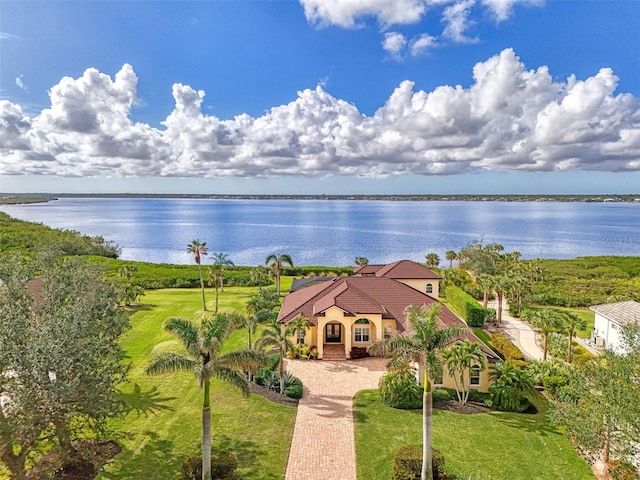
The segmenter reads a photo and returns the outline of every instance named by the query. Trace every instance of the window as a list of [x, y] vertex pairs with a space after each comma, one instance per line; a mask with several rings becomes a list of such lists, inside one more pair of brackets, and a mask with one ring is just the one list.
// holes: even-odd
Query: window
[[480, 385], [480, 366], [478, 365], [473, 365], [470, 369], [470, 384], [473, 385]]
[[368, 327], [356, 327], [355, 330], [355, 341], [358, 342], [368, 342], [370, 337], [370, 328]]
[[305, 339], [305, 331], [304, 329], [302, 330], [298, 330], [297, 333], [297, 343], [299, 344], [303, 344]]
[[390, 325], [385, 325], [384, 328], [384, 339], [388, 339], [391, 338], [393, 333]]
[[431, 283], [427, 283], [426, 288], [426, 293], [429, 294], [433, 293], [433, 285]]

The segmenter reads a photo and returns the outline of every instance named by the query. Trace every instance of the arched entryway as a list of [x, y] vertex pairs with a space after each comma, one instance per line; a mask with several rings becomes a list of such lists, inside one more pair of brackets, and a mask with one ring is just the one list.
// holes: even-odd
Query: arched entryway
[[331, 322], [326, 325], [324, 331], [324, 342], [328, 344], [338, 344], [342, 343], [342, 325], [337, 322]]

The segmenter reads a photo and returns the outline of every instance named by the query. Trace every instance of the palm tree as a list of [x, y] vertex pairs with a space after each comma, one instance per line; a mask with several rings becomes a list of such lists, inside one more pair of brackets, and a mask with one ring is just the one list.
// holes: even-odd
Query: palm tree
[[526, 407], [526, 403], [529, 395], [535, 392], [532, 376], [526, 371], [516, 366], [509, 361], [495, 363], [490, 373], [490, 378], [493, 382], [489, 389], [491, 397], [492, 406], [499, 409], [509, 411], [523, 411]]
[[453, 263], [458, 257], [457, 253], [453, 250], [447, 250], [445, 256], [448, 261], [450, 261], [450, 268], [452, 268]]
[[255, 345], [256, 349], [272, 348], [277, 350], [280, 358], [279, 365], [280, 393], [284, 394], [284, 359], [288, 351], [293, 350], [293, 345], [288, 337], [291, 333], [288, 329], [284, 328], [274, 319], [262, 332], [261, 337], [257, 340]]
[[557, 313], [547, 309], [543, 309], [539, 310], [525, 310], [523, 317], [533, 325], [540, 330], [543, 335], [543, 361], [547, 361], [548, 345], [548, 337], [550, 332], [559, 330], [561, 327], [561, 318]]
[[357, 258], [356, 256], [354, 263], [358, 266], [364, 266], [368, 265], [369, 261], [367, 257], [359, 256]]
[[[308, 318], [301, 315], [298, 315], [290, 321], [288, 325], [289, 330], [295, 337], [298, 344], [304, 343], [304, 334], [307, 328], [311, 327], [311, 322]], [[300, 333], [303, 333], [302, 338], [300, 338]]]
[[219, 265], [214, 265], [209, 268], [208, 277], [208, 285], [214, 287], [215, 293], [215, 304], [214, 313], [218, 313], [219, 303], [219, 287], [222, 281], [223, 277], [221, 269]]
[[126, 278], [128, 283], [130, 283], [133, 277], [133, 276], [137, 271], [137, 267], [134, 265], [123, 265], [119, 270], [119, 275], [122, 277]]
[[431, 378], [438, 375], [443, 369], [437, 352], [446, 345], [454, 338], [467, 331], [465, 327], [450, 327], [443, 329], [438, 328], [438, 307], [422, 306], [418, 307], [410, 306], [404, 311], [413, 332], [411, 336], [403, 336], [397, 335], [387, 339], [377, 341], [368, 348], [372, 354], [386, 354], [391, 358], [388, 364], [390, 368], [401, 365], [408, 360], [417, 362], [423, 377], [423, 458], [421, 474], [421, 480], [433, 480], [432, 463], [432, 393]]
[[439, 256], [435, 253], [431, 252], [433, 253], [428, 253], [426, 256], [426, 264], [427, 268], [437, 268], [440, 262]]
[[205, 293], [204, 282], [202, 273], [201, 260], [202, 256], [207, 255], [207, 251], [206, 242], [202, 242], [202, 243], [198, 240], [193, 240], [191, 244], [187, 246], [187, 251], [192, 254], [197, 265], [198, 265], [200, 282], [202, 294], [203, 311], [207, 311], [205, 297]]
[[493, 288], [493, 278], [485, 274], [481, 274], [476, 277], [475, 281], [478, 287], [483, 293], [483, 307], [487, 309], [489, 294]]
[[270, 266], [273, 277], [274, 276], [276, 283], [276, 290], [279, 297], [280, 294], [280, 277], [283, 269], [283, 265], [288, 265], [293, 267], [293, 262], [290, 255], [286, 254], [272, 254], [267, 257], [265, 261], [265, 265]]
[[573, 338], [577, 330], [581, 330], [586, 328], [586, 321], [575, 314], [571, 312], [564, 312], [562, 315], [562, 327], [565, 332], [568, 336], [567, 362], [572, 364], [572, 346]]
[[246, 397], [250, 392], [243, 370], [257, 369], [268, 362], [264, 353], [249, 351], [233, 351], [225, 354], [221, 353], [224, 342], [237, 327], [237, 315], [218, 314], [213, 319], [204, 317], [200, 326], [184, 318], [168, 318], [164, 326], [165, 330], [177, 336], [187, 351], [187, 355], [171, 352], [167, 352], [155, 356], [146, 368], [146, 374], [157, 374], [181, 371], [193, 371], [203, 391], [202, 426], [202, 480], [211, 480], [211, 432], [210, 379], [216, 378], [239, 388]]
[[466, 339], [462, 342], [458, 342], [443, 350], [442, 357], [449, 372], [454, 379], [455, 386], [458, 399], [461, 404], [466, 404], [469, 394], [471, 382], [471, 375], [469, 374], [467, 383], [465, 383], [465, 373], [470, 370], [473, 365], [479, 363], [481, 369], [484, 368], [484, 352], [479, 344], [470, 342]]
[[491, 277], [491, 281], [492, 289], [496, 294], [497, 300], [497, 318], [498, 324], [501, 324], [502, 316], [502, 307], [504, 296], [510, 289], [510, 283], [509, 278], [503, 275], [497, 275]]
[[224, 292], [224, 266], [234, 266], [234, 263], [229, 259], [228, 255], [222, 252], [212, 254], [212, 259], [213, 265], [219, 267], [220, 273], [220, 279], [219, 277], [220, 287], [221, 291]]

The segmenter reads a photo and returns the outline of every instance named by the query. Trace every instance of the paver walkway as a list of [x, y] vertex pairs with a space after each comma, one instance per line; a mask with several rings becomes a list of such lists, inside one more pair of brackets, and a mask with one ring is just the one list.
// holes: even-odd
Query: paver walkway
[[[503, 333], [511, 339], [520, 349], [528, 359], [538, 360], [542, 360], [543, 356], [543, 352], [538, 346], [536, 339], [536, 333], [530, 325], [509, 315], [507, 302], [503, 299], [502, 314], [502, 319], [501, 323]], [[497, 301], [493, 300], [488, 303], [489, 308], [497, 309]]]
[[379, 380], [385, 371], [385, 360], [381, 358], [368, 358], [352, 361], [335, 362], [322, 361], [286, 360], [286, 369], [303, 381], [305, 393], [299, 403], [293, 437], [286, 472], [285, 480], [356, 480], [356, 465], [352, 403], [354, 394], [360, 390], [377, 388]]

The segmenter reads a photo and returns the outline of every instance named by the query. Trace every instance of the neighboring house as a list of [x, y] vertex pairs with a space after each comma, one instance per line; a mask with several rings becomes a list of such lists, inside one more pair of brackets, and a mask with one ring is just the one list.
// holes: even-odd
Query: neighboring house
[[640, 322], [640, 303], [632, 300], [627, 301], [591, 306], [589, 309], [595, 312], [595, 317], [594, 328], [592, 334], [592, 340], [596, 346], [605, 348], [617, 353], [624, 353], [625, 347], [622, 336], [622, 327], [629, 324]]
[[[437, 300], [440, 278], [430, 270], [414, 262], [405, 260], [387, 265], [369, 265], [356, 269], [354, 276], [336, 278], [296, 290], [285, 297], [278, 319], [279, 323], [285, 325], [299, 315], [309, 318], [312, 325], [305, 333], [304, 343], [318, 348], [319, 358], [329, 360], [341, 360], [351, 357], [352, 349], [365, 349], [375, 341], [390, 337], [396, 334], [410, 334], [410, 327], [406, 319], [405, 310], [407, 306], [440, 305], [439, 321], [442, 327], [453, 326], [466, 326], [464, 322]], [[483, 366], [475, 369], [472, 381], [473, 386], [485, 392], [488, 387], [488, 363], [499, 360], [497, 355], [470, 331], [461, 337], [482, 345], [487, 360]], [[446, 375], [438, 384], [453, 388], [453, 380]]]

